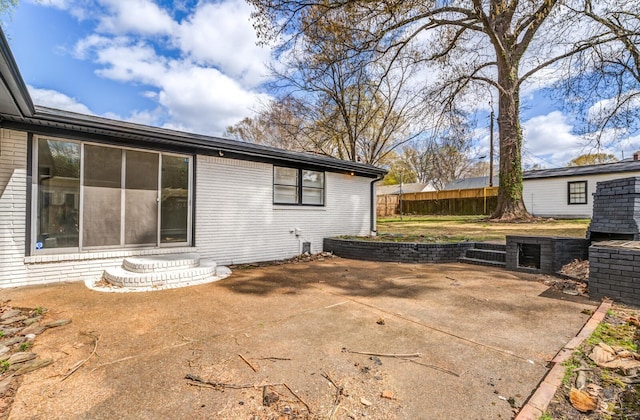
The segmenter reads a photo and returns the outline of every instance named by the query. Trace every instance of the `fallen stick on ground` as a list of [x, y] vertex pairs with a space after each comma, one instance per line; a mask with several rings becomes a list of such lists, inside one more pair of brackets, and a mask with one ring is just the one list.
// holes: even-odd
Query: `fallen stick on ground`
[[94, 345], [93, 349], [91, 353], [86, 359], [82, 360], [74, 365], [61, 380], [61, 382], [67, 379], [73, 374], [88, 361], [91, 357], [95, 355], [97, 350], [98, 344], [100, 337], [93, 336], [92, 334], [84, 334], [91, 336], [94, 340]]
[[341, 397], [343, 394], [344, 388], [336, 383], [327, 372], [323, 372], [321, 375], [331, 383], [336, 389], [336, 394], [333, 407], [329, 417], [330, 420], [333, 420], [340, 406], [341, 402]]
[[421, 357], [421, 353], [402, 354], [388, 353], [383, 353], [365, 352], [355, 351], [344, 348], [343, 348], [342, 352], [346, 352], [356, 354], [375, 356], [381, 357], [404, 358]]
[[283, 386], [288, 389], [291, 394], [296, 398], [305, 406], [309, 413], [312, 413], [310, 406], [292, 389], [285, 383], [254, 384], [238, 384], [209, 381], [201, 378], [193, 374], [188, 374], [184, 377], [190, 382], [186, 382], [190, 385], [210, 388], [218, 390], [226, 388], [233, 389], [248, 389], [250, 388], [257, 389], [268, 386], [274, 387], [277, 386]]
[[312, 411], [309, 405], [299, 396], [285, 383], [282, 383], [282, 385], [286, 387], [291, 393], [292, 394], [305, 406], [310, 414], [312, 413]]
[[338, 398], [341, 394], [342, 396], [343, 390], [344, 388], [336, 383], [327, 372], [324, 372], [320, 375], [322, 376], [326, 379], [335, 387], [337, 391], [337, 395], [336, 398]]
[[435, 365], [419, 362], [411, 359], [405, 358], [403, 358], [403, 360], [418, 364], [422, 366], [428, 367], [442, 372], [450, 374], [457, 377], [460, 377], [460, 374], [457, 373], [447, 369]]
[[257, 368], [252, 365], [242, 354], [238, 354], [238, 355], [254, 372], [258, 372]]
[[260, 360], [264, 360], [279, 361], [286, 361], [293, 360], [289, 358], [275, 357], [262, 357], [264, 358], [260, 358]]
[[187, 374], [184, 379], [194, 382], [190, 385], [202, 386], [200, 385], [207, 385], [215, 389], [227, 388], [234, 389], [241, 389], [256, 388], [264, 386], [273, 386], [279, 384], [238, 384], [219, 382], [211, 381], [203, 379], [195, 375], [191, 374]]

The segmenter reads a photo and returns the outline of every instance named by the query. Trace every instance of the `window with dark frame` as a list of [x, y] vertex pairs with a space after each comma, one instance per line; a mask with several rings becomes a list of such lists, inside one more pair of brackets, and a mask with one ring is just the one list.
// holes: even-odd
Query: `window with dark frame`
[[577, 181], [575, 182], [568, 182], [568, 205], [583, 204], [587, 204], [587, 181]]
[[34, 168], [36, 176], [32, 216], [33, 235], [31, 247], [36, 252], [73, 252], [110, 247], [141, 246], [157, 247], [167, 244], [189, 245], [190, 241], [191, 183], [191, 156], [158, 151], [144, 151], [131, 148], [54, 138], [38, 137], [34, 140]]
[[325, 179], [324, 172], [304, 169], [300, 169], [274, 166], [273, 183], [273, 204], [315, 206], [324, 206]]

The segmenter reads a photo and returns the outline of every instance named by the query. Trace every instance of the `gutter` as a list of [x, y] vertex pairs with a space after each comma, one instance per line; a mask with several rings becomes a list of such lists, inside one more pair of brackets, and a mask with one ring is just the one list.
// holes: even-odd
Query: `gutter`
[[27, 118], [10, 118], [7, 122], [7, 126], [11, 125], [18, 129], [34, 131], [34, 126], [117, 138], [132, 139], [140, 141], [171, 146], [190, 147], [197, 149], [199, 153], [230, 154], [256, 159], [264, 159], [298, 165], [312, 165], [316, 167], [337, 172], [353, 172], [359, 175], [372, 178], [381, 174], [383, 170], [374, 166], [322, 156], [290, 151], [233, 140], [146, 126], [72, 113], [67, 113], [63, 115], [51, 114], [48, 108], [38, 107], [37, 115]]
[[378, 177], [372, 180], [370, 184], [370, 194], [371, 198], [370, 209], [370, 234], [377, 234], [377, 227], [375, 223], [376, 217], [377, 202], [377, 198], [374, 192], [374, 187], [375, 183], [380, 181], [384, 178], [384, 174], [382, 175], [378, 175]]

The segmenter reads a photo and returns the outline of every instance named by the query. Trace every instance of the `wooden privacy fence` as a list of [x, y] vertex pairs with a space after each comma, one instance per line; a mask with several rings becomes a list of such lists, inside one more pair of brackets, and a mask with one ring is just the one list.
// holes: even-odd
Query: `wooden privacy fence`
[[497, 203], [498, 187], [485, 187], [483, 188], [407, 193], [401, 195], [382, 195], [377, 197], [377, 215], [381, 217], [394, 215], [400, 213], [400, 202], [402, 202], [402, 214], [415, 214], [462, 215], [489, 214], [495, 210]]

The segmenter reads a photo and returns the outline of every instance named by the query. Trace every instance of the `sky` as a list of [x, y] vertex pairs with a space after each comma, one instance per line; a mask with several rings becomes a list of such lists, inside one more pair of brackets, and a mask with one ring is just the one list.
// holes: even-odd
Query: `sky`
[[[254, 114], [273, 97], [265, 86], [269, 78], [270, 49], [259, 47], [250, 19], [251, 7], [242, 0], [21, 0], [10, 19], [5, 19], [4, 28], [18, 66], [34, 102], [39, 105], [144, 124], [216, 136], [222, 135], [226, 127]], [[592, 150], [578, 134], [573, 119], [545, 94], [544, 86], [531, 85], [523, 93], [522, 123], [525, 137], [523, 159], [525, 168], [535, 164], [548, 168], [564, 166], [571, 159]], [[640, 135], [623, 134], [602, 150], [619, 158], [629, 158], [640, 147]], [[489, 120], [483, 113], [477, 128], [478, 156], [488, 156]]]

